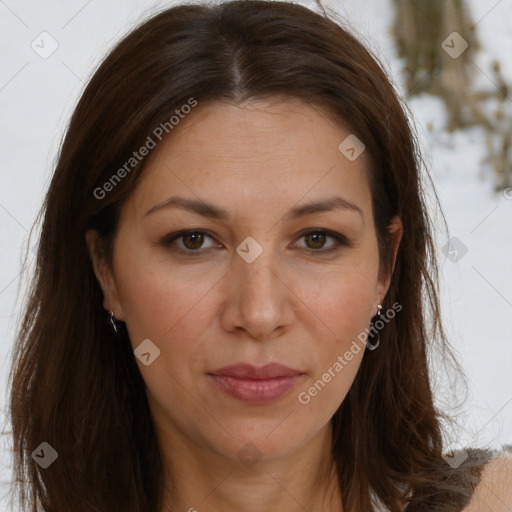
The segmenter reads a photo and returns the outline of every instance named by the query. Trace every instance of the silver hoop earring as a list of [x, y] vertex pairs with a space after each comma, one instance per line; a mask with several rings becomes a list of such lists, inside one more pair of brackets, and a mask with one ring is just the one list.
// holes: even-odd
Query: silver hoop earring
[[[378, 329], [377, 330], [377, 336], [376, 341], [373, 334], [370, 335], [371, 330], [374, 329], [374, 325], [376, 322], [372, 322], [369, 332], [366, 345], [366, 349], [372, 351], [376, 349], [379, 346], [380, 342], [380, 333]], [[378, 308], [377, 317], [377, 321], [380, 319], [380, 313], [382, 309], [382, 305], [378, 305], [377, 308]], [[369, 342], [370, 338], [372, 339], [372, 342]]]

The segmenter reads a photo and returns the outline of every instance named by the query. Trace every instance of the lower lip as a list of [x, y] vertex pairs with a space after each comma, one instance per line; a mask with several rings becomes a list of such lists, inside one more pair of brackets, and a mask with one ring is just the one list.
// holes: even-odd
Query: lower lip
[[258, 380], [237, 378], [225, 375], [215, 375], [209, 374], [209, 376], [221, 390], [230, 396], [246, 403], [255, 404], [266, 404], [277, 400], [290, 392], [302, 379], [304, 375], [298, 375]]

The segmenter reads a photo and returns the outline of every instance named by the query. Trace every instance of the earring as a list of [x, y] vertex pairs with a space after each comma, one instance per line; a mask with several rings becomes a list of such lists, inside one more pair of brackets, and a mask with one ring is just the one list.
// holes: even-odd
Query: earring
[[[375, 326], [375, 324], [379, 321], [380, 317], [380, 313], [382, 309], [382, 305], [377, 305], [378, 311], [376, 316], [378, 317], [376, 322], [372, 322], [372, 324], [369, 330], [366, 346], [366, 349], [369, 350], [373, 351], [374, 350], [379, 346], [380, 342], [380, 335], [379, 331]], [[373, 330], [377, 331], [377, 336], [376, 341], [375, 341], [373, 332], [372, 334], [371, 332]], [[372, 342], [369, 342], [370, 339], [372, 339]]]
[[114, 313], [111, 309], [110, 311], [110, 322], [112, 327], [117, 334], [118, 332], [118, 328], [117, 321], [115, 318]]

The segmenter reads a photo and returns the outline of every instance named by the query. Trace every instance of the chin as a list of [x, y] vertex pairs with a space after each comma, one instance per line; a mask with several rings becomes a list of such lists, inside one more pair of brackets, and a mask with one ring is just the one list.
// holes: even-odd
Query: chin
[[228, 433], [223, 436], [221, 446], [219, 437], [210, 440], [215, 450], [230, 458], [239, 460], [243, 463], [245, 458], [252, 460], [272, 460], [287, 457], [309, 441], [318, 432], [304, 429], [299, 431], [295, 425], [293, 429], [288, 428], [292, 425], [282, 421], [286, 415], [274, 422], [249, 420], [235, 424], [224, 425]]

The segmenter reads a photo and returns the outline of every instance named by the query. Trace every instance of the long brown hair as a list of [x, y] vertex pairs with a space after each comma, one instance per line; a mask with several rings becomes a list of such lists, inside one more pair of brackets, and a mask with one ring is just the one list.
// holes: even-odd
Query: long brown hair
[[[253, 98], [292, 97], [325, 108], [332, 118], [364, 142], [370, 163], [368, 169], [381, 264], [391, 267], [389, 223], [394, 214], [401, 216], [404, 230], [384, 310], [398, 302], [403, 310], [382, 330], [379, 350], [367, 353], [348, 394], [333, 418], [333, 451], [345, 512], [372, 511], [378, 499], [392, 512], [427, 504], [438, 510], [459, 510], [471, 494], [475, 479], [444, 463], [441, 416], [435, 409], [427, 360], [428, 347], [435, 343], [451, 357], [441, 325], [437, 294], [437, 274], [432, 227], [426, 208], [417, 143], [400, 100], [379, 63], [341, 24], [299, 5], [284, 2], [248, 0], [229, 2], [217, 6], [191, 5], [173, 7], [160, 12], [129, 33], [108, 55], [91, 78], [74, 112], [61, 147], [53, 178], [38, 217], [42, 222], [36, 269], [16, 341], [11, 372], [12, 386], [10, 408], [14, 442], [15, 474], [23, 510], [55, 512], [158, 511], [162, 498], [162, 463], [142, 379], [125, 331], [121, 342], [108, 325], [103, 299], [86, 246], [85, 231], [91, 228], [98, 230], [109, 262], [121, 207], [140, 180], [147, 160], [138, 161], [101, 199], [97, 193], [161, 125], [192, 98], [200, 104], [222, 100], [237, 103]], [[30, 455], [45, 441], [59, 453], [56, 462], [42, 470]]]

